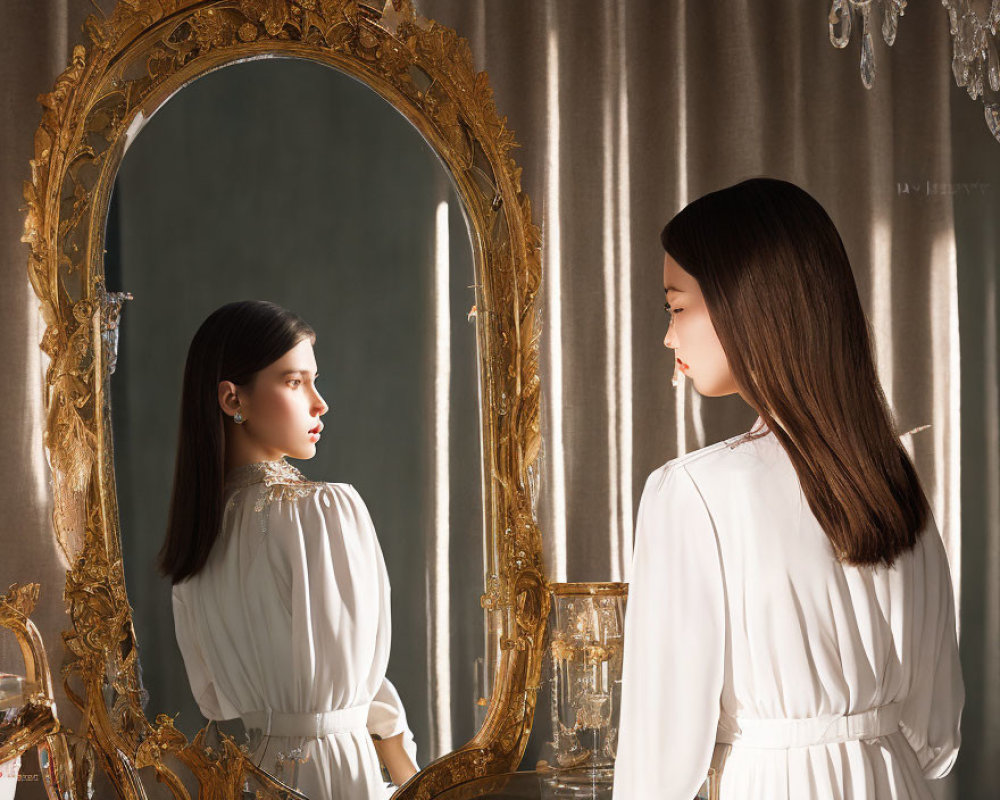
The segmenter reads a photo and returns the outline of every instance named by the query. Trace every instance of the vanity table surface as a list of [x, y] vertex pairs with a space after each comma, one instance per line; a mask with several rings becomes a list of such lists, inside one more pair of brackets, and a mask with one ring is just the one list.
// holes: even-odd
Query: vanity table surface
[[467, 800], [488, 798], [492, 800], [566, 800], [570, 798], [582, 800], [611, 800], [611, 783], [596, 783], [587, 779], [584, 773], [571, 770], [562, 770], [558, 774], [553, 770], [534, 770], [500, 774], [465, 783], [439, 795], [438, 800]]

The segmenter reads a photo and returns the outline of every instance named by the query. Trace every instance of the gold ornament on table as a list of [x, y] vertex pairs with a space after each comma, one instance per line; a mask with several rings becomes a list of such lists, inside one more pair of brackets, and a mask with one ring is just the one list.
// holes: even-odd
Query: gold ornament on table
[[49, 664], [39, 631], [30, 618], [39, 594], [39, 584], [12, 584], [5, 596], [0, 597], [0, 626], [12, 631], [18, 641], [24, 662], [24, 675], [4, 675], [0, 681], [0, 762], [8, 770], [32, 747], [36, 748], [42, 780], [49, 798], [67, 800], [86, 800], [93, 795], [92, 779], [94, 768], [93, 752], [87, 741], [75, 736], [61, 725], [57, 715]]

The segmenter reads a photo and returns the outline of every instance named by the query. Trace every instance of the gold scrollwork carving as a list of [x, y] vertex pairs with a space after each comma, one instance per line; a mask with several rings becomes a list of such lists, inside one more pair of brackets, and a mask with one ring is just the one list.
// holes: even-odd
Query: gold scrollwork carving
[[[467, 42], [452, 30], [417, 15], [410, 0], [386, 0], [377, 4], [356, 0], [121, 0], [109, 16], [91, 15], [83, 26], [90, 43], [74, 47], [71, 62], [40, 102], [43, 108], [24, 192], [26, 212], [23, 240], [30, 245], [28, 273], [46, 327], [40, 346], [51, 360], [46, 377], [44, 442], [49, 452], [55, 499], [54, 528], [68, 565], [65, 598], [73, 627], [63, 635], [68, 654], [62, 673], [68, 697], [83, 713], [78, 732], [122, 798], [145, 796], [138, 770], [151, 767], [177, 798], [189, 797], [171, 764], [179, 760], [197, 777], [202, 797], [235, 798], [250, 777], [267, 797], [283, 790], [259, 772], [230, 738], [213, 752], [204, 746], [203, 731], [190, 743], [163, 714], [151, 722], [144, 714], [137, 668], [138, 650], [123, 576], [107, 392], [113, 348], [108, 341], [123, 297], [107, 294], [103, 279], [103, 227], [114, 177], [125, 150], [145, 121], [180, 87], [215, 68], [261, 56], [301, 57], [326, 64], [362, 80], [408, 118], [436, 150], [449, 169], [469, 215], [476, 265], [475, 320], [481, 367], [485, 508], [489, 509], [490, 577], [482, 602], [500, 629], [492, 696], [483, 727], [468, 744], [428, 765], [396, 793], [397, 799], [428, 798], [465, 781], [516, 768], [529, 736], [541, 666], [541, 649], [548, 604], [534, 506], [541, 439], [536, 297], [541, 281], [540, 238], [512, 151], [517, 145], [505, 118], [498, 116], [487, 74], [475, 71]], [[85, 758], [66, 747], [58, 758], [81, 761]]]
[[33, 747], [37, 748], [45, 782], [51, 785], [53, 795], [75, 800], [89, 797], [91, 793], [90, 783], [94, 765], [91, 746], [62, 727], [57, 716], [47, 655], [39, 631], [29, 618], [38, 599], [39, 584], [13, 585], [0, 600], [0, 626], [11, 630], [19, 643], [24, 663], [22, 706], [0, 726], [0, 764], [18, 757]]

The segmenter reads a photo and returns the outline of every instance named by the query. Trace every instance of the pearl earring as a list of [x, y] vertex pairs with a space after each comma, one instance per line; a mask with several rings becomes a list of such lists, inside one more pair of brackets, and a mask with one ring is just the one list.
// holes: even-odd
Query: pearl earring
[[240, 424], [244, 422], [245, 418], [242, 414], [240, 410], [237, 410], [234, 415], [233, 419], [235, 423]]

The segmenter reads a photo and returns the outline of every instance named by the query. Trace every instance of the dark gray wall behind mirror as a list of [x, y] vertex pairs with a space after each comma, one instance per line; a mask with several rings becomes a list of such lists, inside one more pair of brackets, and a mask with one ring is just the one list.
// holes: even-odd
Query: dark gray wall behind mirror
[[[163, 540], [175, 453], [183, 363], [190, 339], [201, 321], [218, 306], [237, 299], [270, 299], [298, 313], [317, 330], [318, 386], [331, 407], [315, 459], [294, 463], [311, 479], [353, 483], [373, 515], [392, 583], [392, 653], [387, 674], [402, 695], [416, 739], [420, 766], [468, 740], [474, 733], [473, 662], [482, 652], [482, 614], [478, 600], [483, 584], [481, 468], [475, 328], [466, 315], [474, 301], [473, 256], [464, 214], [444, 166], [409, 122], [369, 88], [332, 69], [306, 61], [271, 59], [234, 65], [201, 78], [178, 92], [142, 130], [123, 160], [113, 194], [107, 241], [107, 288], [134, 294], [123, 310], [118, 363], [111, 385], [116, 474], [127, 588], [134, 611], [144, 684], [150, 696], [146, 714], [177, 713], [176, 725], [190, 737], [205, 723], [190, 693], [173, 630], [169, 582], [156, 574], [153, 559]], [[444, 607], [431, 560], [442, 551], [434, 526], [434, 429], [437, 332], [435, 317], [435, 217], [440, 202], [448, 202], [450, 385], [448, 390], [449, 522], [446, 599], [450, 607], [446, 630], [435, 630], [435, 614]]]

